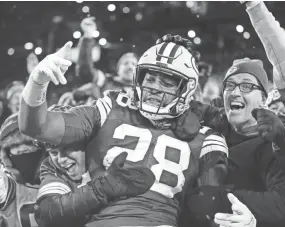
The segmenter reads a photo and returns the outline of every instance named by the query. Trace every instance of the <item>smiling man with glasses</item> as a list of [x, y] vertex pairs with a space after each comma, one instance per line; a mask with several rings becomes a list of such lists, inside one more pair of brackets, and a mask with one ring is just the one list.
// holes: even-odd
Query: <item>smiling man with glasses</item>
[[265, 71], [263, 68], [263, 63], [259, 60], [255, 60], [243, 59], [238, 62], [234, 62], [233, 66], [229, 69], [224, 79], [223, 84], [223, 91], [225, 111], [228, 119], [231, 124], [237, 132], [243, 133], [246, 129], [247, 132], [252, 126], [256, 127], [256, 121], [251, 113], [253, 109], [258, 108], [264, 106], [267, 95], [268, 79]]

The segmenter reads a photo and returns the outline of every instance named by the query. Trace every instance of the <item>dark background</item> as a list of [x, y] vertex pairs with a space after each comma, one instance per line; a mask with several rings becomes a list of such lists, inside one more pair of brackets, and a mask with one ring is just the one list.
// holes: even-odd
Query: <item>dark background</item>
[[[150, 46], [154, 44], [155, 40], [166, 33], [179, 34], [185, 37], [191, 28], [201, 40], [201, 44], [194, 45], [196, 49], [202, 53], [202, 60], [213, 65], [213, 73], [222, 76], [235, 58], [248, 56], [261, 58], [270, 77], [272, 69], [259, 40], [252, 27], [244, 6], [237, 2], [80, 2], [57, 2], [0, 2], [0, 68], [0, 88], [14, 80], [24, 80], [28, 75], [26, 68], [26, 57], [32, 50], [26, 50], [23, 45], [27, 42], [32, 42], [36, 46], [42, 47], [43, 53], [37, 56], [41, 59], [48, 54], [53, 52], [67, 41], [72, 40], [76, 46], [78, 39], [73, 38], [73, 31], [80, 31], [80, 21], [88, 15], [95, 16], [100, 37], [96, 38], [97, 42], [102, 37], [107, 39], [108, 44], [102, 48], [101, 60], [95, 65], [105, 72], [113, 72], [118, 59], [124, 52], [133, 51], [140, 55]], [[281, 24], [285, 24], [285, 2], [266, 2], [267, 6]], [[242, 33], [237, 32], [236, 27], [239, 23], [250, 35], [250, 39], [245, 39]], [[115, 4], [117, 10], [110, 12], [107, 8], [109, 4]], [[89, 6], [90, 13], [82, 13], [82, 6]], [[9, 48], [14, 48], [15, 53], [9, 56], [7, 52]], [[129, 7], [130, 13], [123, 13], [123, 7]]]

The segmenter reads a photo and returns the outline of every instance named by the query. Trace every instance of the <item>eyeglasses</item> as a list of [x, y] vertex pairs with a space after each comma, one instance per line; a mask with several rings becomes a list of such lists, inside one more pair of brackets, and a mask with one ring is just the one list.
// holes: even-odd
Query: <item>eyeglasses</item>
[[241, 83], [239, 84], [232, 82], [227, 81], [223, 83], [223, 91], [234, 91], [237, 86], [238, 86], [241, 92], [245, 93], [249, 93], [253, 90], [259, 90], [263, 91], [263, 89], [261, 87], [251, 83]]

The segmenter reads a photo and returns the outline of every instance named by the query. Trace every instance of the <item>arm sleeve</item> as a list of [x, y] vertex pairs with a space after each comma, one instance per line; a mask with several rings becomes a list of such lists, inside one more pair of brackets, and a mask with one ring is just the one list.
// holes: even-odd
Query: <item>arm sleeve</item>
[[217, 211], [226, 211], [229, 209], [219, 209], [222, 207], [215, 204], [220, 201], [220, 197], [216, 196], [216, 190], [219, 190], [220, 187], [216, 187], [223, 185], [227, 174], [228, 163], [227, 159], [228, 155], [228, 149], [224, 138], [220, 134], [216, 133], [212, 133], [206, 137], [203, 143], [199, 159], [199, 173], [197, 181], [197, 187], [193, 190], [189, 190], [186, 201], [187, 205], [184, 209], [189, 212], [187, 216], [192, 216], [199, 225], [203, 225], [208, 226], [214, 223], [212, 219]]
[[98, 128], [97, 126], [100, 125], [101, 114], [97, 106], [97, 103], [95, 102], [91, 105], [80, 106], [72, 108], [65, 112], [53, 111], [48, 111], [45, 103], [37, 107], [29, 107], [22, 98], [21, 110], [22, 114], [19, 114], [19, 125], [25, 124], [24, 129], [21, 130], [23, 133], [42, 141], [57, 145], [69, 145], [71, 146], [86, 143], [91, 136]]
[[102, 110], [98, 108], [98, 102], [100, 106], [102, 101], [94, 101], [91, 106], [85, 105], [72, 108], [70, 110], [61, 113], [63, 117], [65, 126], [65, 132], [60, 143], [61, 145], [65, 145], [74, 146], [78, 145], [78, 141], [81, 144], [86, 144], [92, 135], [98, 131], [101, 126], [101, 114], [105, 114], [104, 109]]
[[266, 153], [262, 152], [259, 161], [259, 165], [256, 167], [260, 169], [261, 175], [266, 185], [268, 191], [264, 192], [259, 192], [244, 190], [235, 190], [234, 194], [249, 208], [256, 218], [258, 222], [268, 223], [272, 225], [277, 224], [281, 224], [281, 227], [285, 222], [285, 174], [278, 162], [277, 158], [270, 152]]
[[218, 133], [213, 133], [205, 138], [203, 143], [199, 160], [199, 171], [198, 186], [206, 185], [219, 186], [224, 184], [224, 181], [227, 174], [227, 169], [228, 161], [227, 163], [228, 152], [228, 148], [225, 140], [223, 136]]
[[36, 215], [39, 226], [83, 226], [87, 220], [87, 218], [90, 214], [94, 214], [101, 206], [107, 204], [103, 192], [101, 191], [98, 179], [79, 188], [72, 190], [67, 183], [48, 167], [42, 165], [41, 172], [41, 178], [42, 182], [38, 193], [37, 200]]
[[252, 24], [262, 43], [265, 49], [268, 58], [273, 66], [275, 72], [275, 69], [277, 73], [274, 73], [274, 81], [281, 95], [283, 103], [285, 100], [285, 42], [284, 44], [285, 36], [285, 31], [281, 28], [279, 24], [275, 19], [273, 15], [269, 12], [267, 8], [263, 2], [262, 2], [252, 7], [247, 9], [247, 13], [248, 13]]

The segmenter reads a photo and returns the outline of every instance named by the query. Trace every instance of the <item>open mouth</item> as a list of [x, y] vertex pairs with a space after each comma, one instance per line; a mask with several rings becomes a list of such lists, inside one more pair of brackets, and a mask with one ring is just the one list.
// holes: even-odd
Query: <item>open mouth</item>
[[153, 106], [158, 107], [160, 106], [161, 100], [154, 98], [149, 98], [147, 99], [146, 99], [145, 103], [146, 103]]
[[238, 111], [242, 110], [246, 107], [245, 106], [242, 102], [235, 101], [231, 101], [233, 102], [230, 102], [230, 109], [233, 111], [237, 110]]
[[72, 163], [63, 168], [69, 173], [71, 173], [75, 172], [76, 165], [74, 164], [76, 163]]

